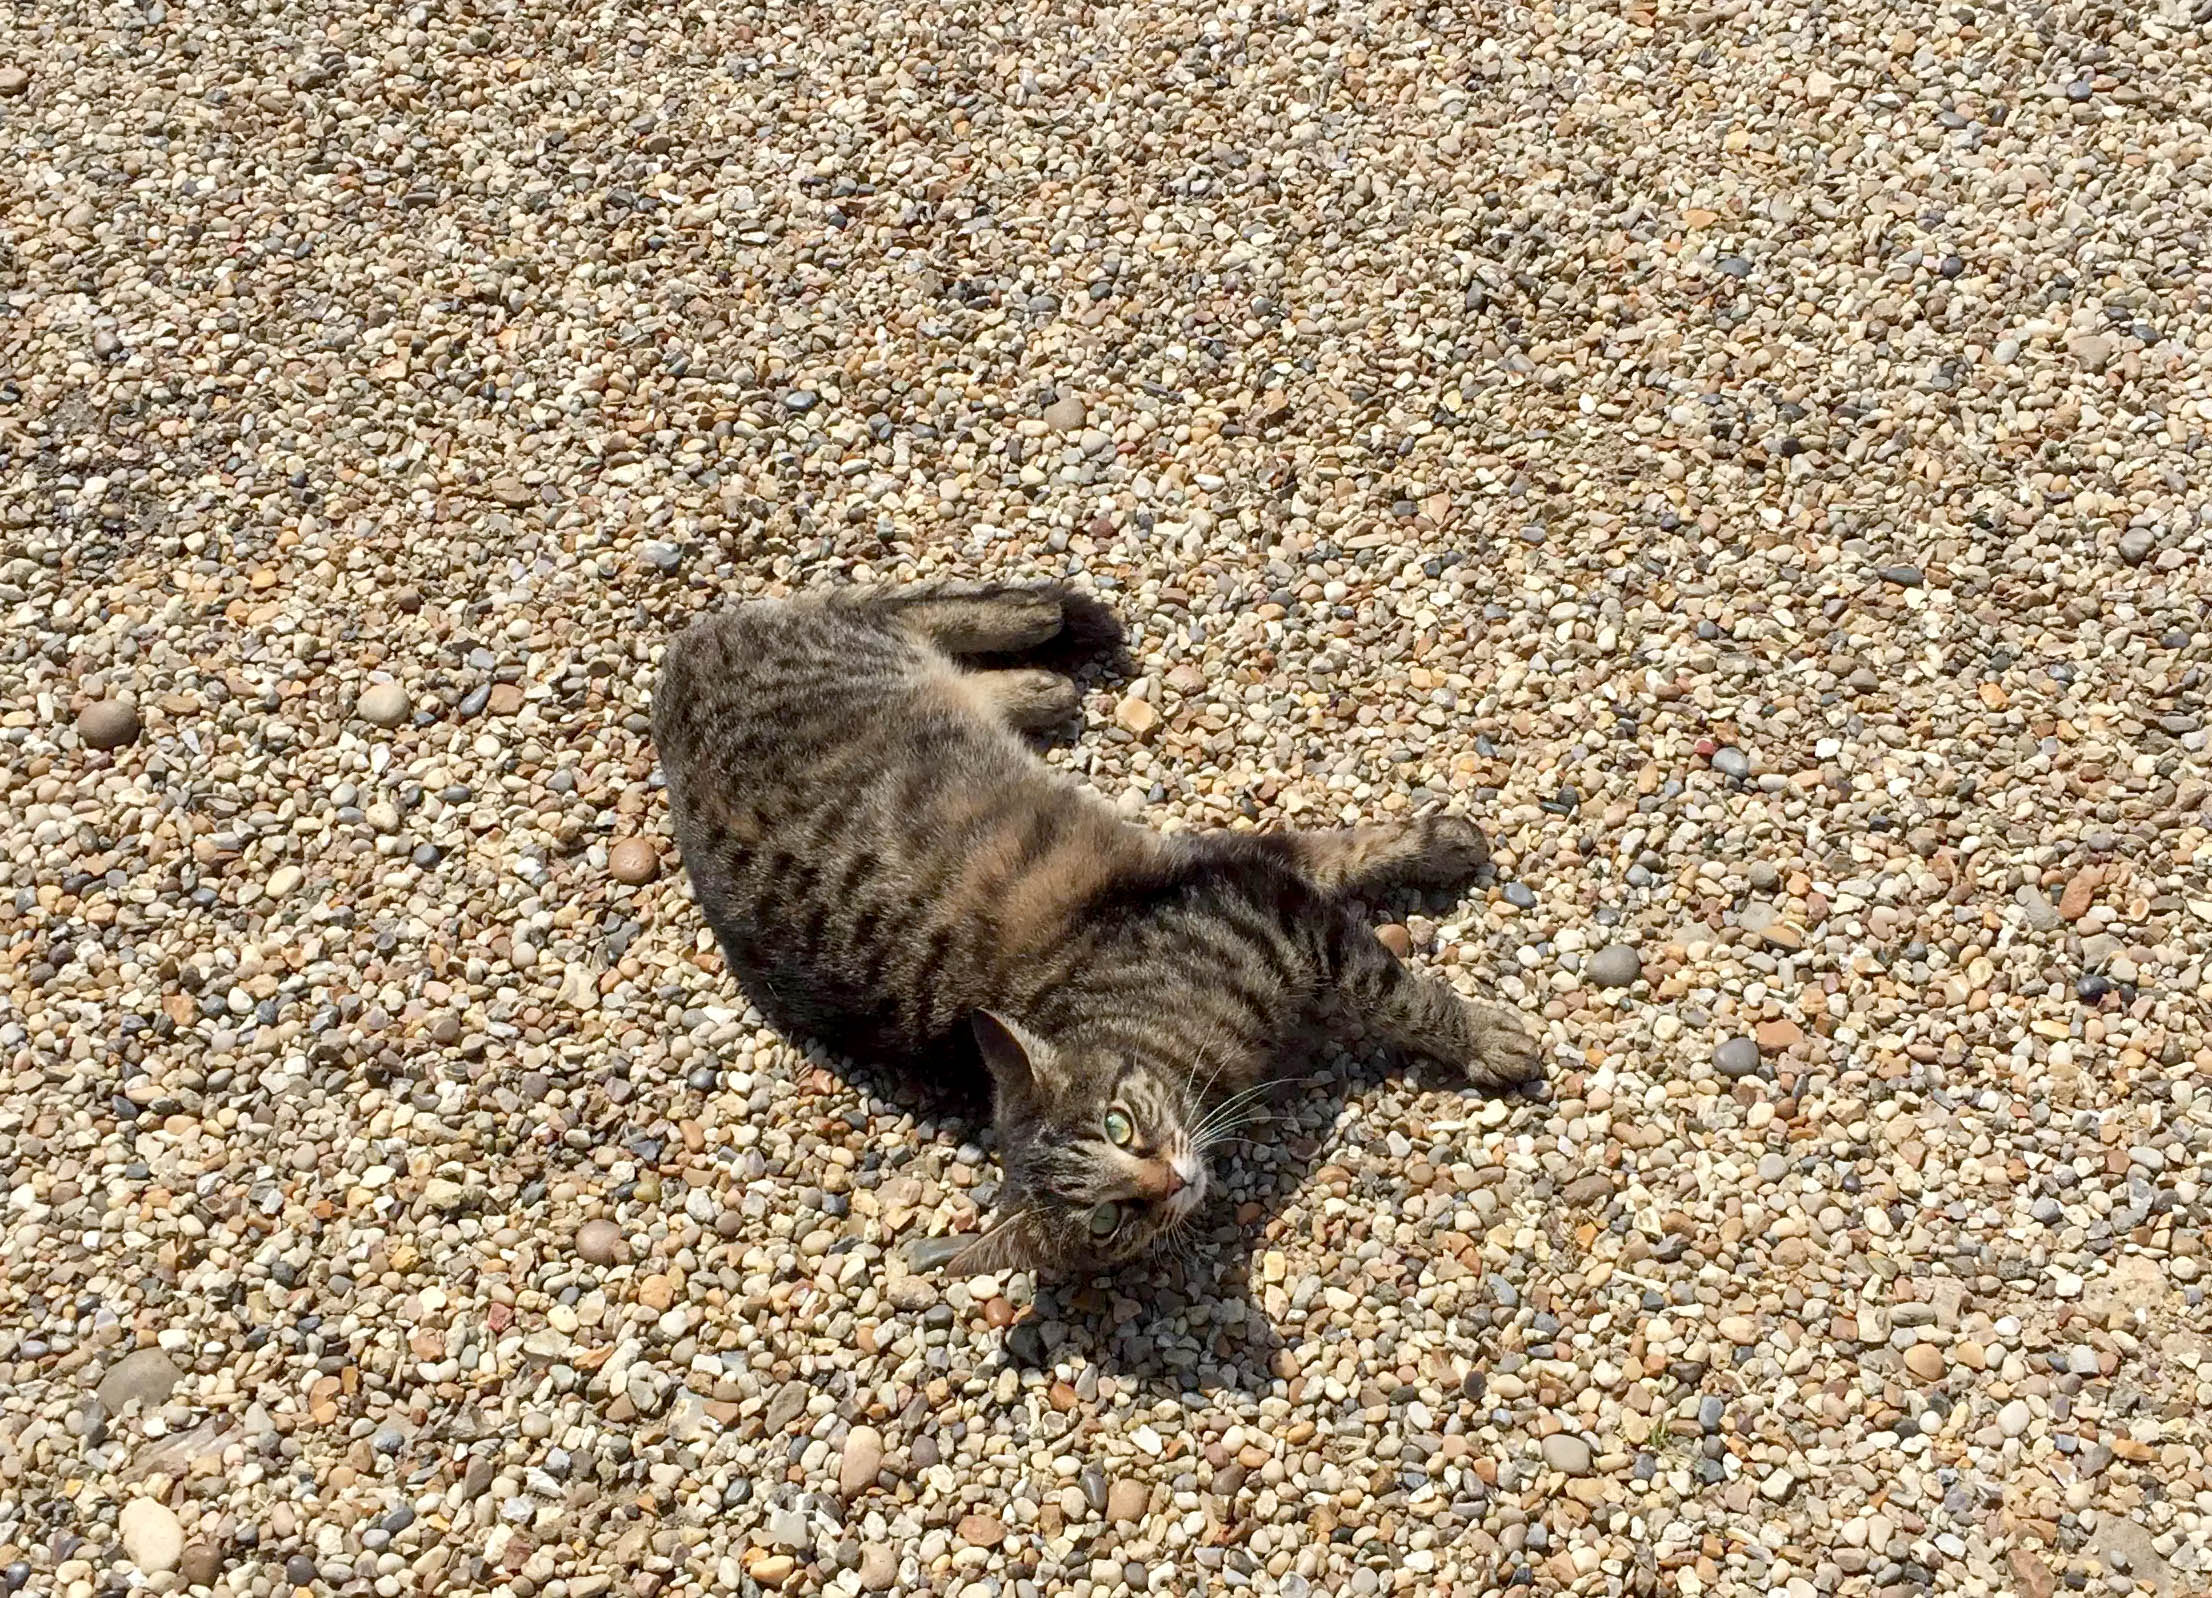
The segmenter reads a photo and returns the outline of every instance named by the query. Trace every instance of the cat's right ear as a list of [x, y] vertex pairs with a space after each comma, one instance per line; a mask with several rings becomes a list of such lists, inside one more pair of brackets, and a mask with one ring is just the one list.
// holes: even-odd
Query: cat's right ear
[[1052, 1059], [1049, 1045], [1015, 1022], [987, 1010], [978, 1010], [971, 1016], [971, 1028], [1001, 1105], [1035, 1103], [1048, 1096]]

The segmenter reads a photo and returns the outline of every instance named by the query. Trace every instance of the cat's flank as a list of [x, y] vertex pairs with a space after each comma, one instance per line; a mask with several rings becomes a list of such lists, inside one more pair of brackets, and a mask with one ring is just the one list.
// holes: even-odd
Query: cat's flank
[[1100, 798], [1044, 765], [1020, 735], [1064, 721], [1078, 706], [1074, 683], [1048, 670], [978, 669], [967, 662], [1029, 651], [1061, 633], [1064, 601], [1052, 588], [926, 585], [851, 589], [742, 605], [699, 622], [670, 644], [652, 715], [683, 859], [706, 916], [739, 983], [772, 1023], [899, 1069], [944, 1070], [945, 1044], [970, 1031], [990, 1072], [1005, 1173], [1005, 1214], [959, 1261], [963, 1269], [1076, 1268], [1127, 1260], [1182, 1224], [1208, 1192], [1207, 1152], [1278, 1066], [1284, 1044], [1311, 1022], [1353, 1017], [1403, 1050], [1447, 1064], [1484, 1087], [1526, 1082], [1542, 1072], [1537, 1046], [1517, 1021], [1401, 964], [1350, 906], [1389, 885], [1460, 886], [1488, 855], [1481, 831], [1456, 817], [1318, 833], [1164, 835], [1121, 821]]

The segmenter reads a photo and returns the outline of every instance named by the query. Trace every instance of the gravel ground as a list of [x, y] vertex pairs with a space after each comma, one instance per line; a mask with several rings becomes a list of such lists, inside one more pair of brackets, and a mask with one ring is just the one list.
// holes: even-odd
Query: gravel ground
[[[2185, 6], [1757, 5], [947, 7], [478, 4], [26, 5], [0, 40], [0, 838], [10, 878], [0, 922], [0, 1591], [612, 1595], [755, 1591], [1768, 1594], [2202, 1593], [2212, 1587], [2212, 1320], [2203, 1301], [2212, 1132], [2212, 825], [2205, 748], [2212, 344], [2212, 44]], [[1450, 803], [1493, 828], [1497, 881], [1459, 902], [1387, 906], [1414, 957], [1521, 1005], [1555, 1050], [1552, 1101], [1489, 1102], [1350, 1062], [1289, 1098], [1188, 1258], [1118, 1282], [938, 1281], [901, 1252], [988, 1212], [996, 1161], [976, 1123], [833, 1074], [739, 1009], [672, 860], [645, 713], [660, 640], [698, 608], [824, 580], [1055, 573], [1104, 594], [1132, 626], [1132, 672], [1095, 680], [1068, 763], [1156, 825], [1315, 824]]]

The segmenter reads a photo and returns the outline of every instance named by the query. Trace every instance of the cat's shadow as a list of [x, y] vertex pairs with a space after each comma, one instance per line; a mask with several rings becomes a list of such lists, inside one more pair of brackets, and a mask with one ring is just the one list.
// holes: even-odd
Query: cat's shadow
[[[1351, 1174], [1356, 1204], [1367, 1137], [1355, 1106], [1403, 1068], [1380, 1059], [1335, 1052], [1307, 1063], [1305, 1076], [1278, 1091], [1273, 1112], [1229, 1158], [1215, 1154], [1216, 1194], [1177, 1243], [1110, 1276], [1085, 1279], [1038, 1277], [1031, 1312], [1036, 1335], [1008, 1338], [1003, 1357], [1011, 1364], [1079, 1369], [1086, 1364], [1139, 1386], [1149, 1401], [1228, 1393], [1262, 1396], [1300, 1373], [1291, 1342], [1328, 1289], [1365, 1294], [1373, 1289], [1346, 1247], [1340, 1274], [1302, 1280], [1293, 1261], [1309, 1254], [1319, 1235], [1286, 1229], [1286, 1212], [1338, 1158]], [[1422, 1080], [1431, 1091], [1440, 1086], [1431, 1072]], [[1477, 1104], [1475, 1089], [1453, 1088]]]
[[[1261, 1397], [1299, 1373], [1286, 1332], [1304, 1323], [1309, 1304], [1332, 1287], [1363, 1293], [1370, 1285], [1350, 1264], [1340, 1278], [1301, 1282], [1286, 1269], [1270, 1281], [1269, 1256], [1279, 1249], [1295, 1258], [1310, 1236], [1285, 1236], [1284, 1214], [1338, 1153], [1347, 1167], [1358, 1166], [1369, 1135], [1346, 1111], [1405, 1068], [1378, 1055], [1320, 1048], [1301, 1058], [1243, 1136], [1217, 1147], [1212, 1160], [1216, 1189], [1187, 1227], [1162, 1249], [1110, 1273], [1087, 1276], [1035, 1275], [1031, 1303], [1000, 1344], [998, 1359], [1018, 1369], [1055, 1372], [1079, 1383], [1085, 1370], [1135, 1384], [1146, 1401], [1235, 1393]], [[939, 1135], [972, 1140], [996, 1158], [987, 1105], [979, 1088], [973, 1096], [939, 1090], [920, 1101], [887, 1071], [858, 1067], [868, 1089], [907, 1103]], [[896, 1246], [903, 1265], [944, 1289], [960, 1278], [931, 1256], [955, 1252], [977, 1234], [914, 1240]], [[1472, 1111], [1483, 1099], [1473, 1088], [1447, 1087], [1425, 1069], [1424, 1088], [1465, 1094]], [[1271, 1289], [1281, 1295], [1281, 1325], [1266, 1303]]]

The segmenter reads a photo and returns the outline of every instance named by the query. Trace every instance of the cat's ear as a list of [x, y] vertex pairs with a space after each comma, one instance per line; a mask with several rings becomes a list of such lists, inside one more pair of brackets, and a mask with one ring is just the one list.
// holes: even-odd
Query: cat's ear
[[1002, 1106], [1035, 1102], [1051, 1095], [1056, 1063], [1049, 1045], [1021, 1025], [988, 1010], [978, 1010], [971, 1016], [971, 1029]]

